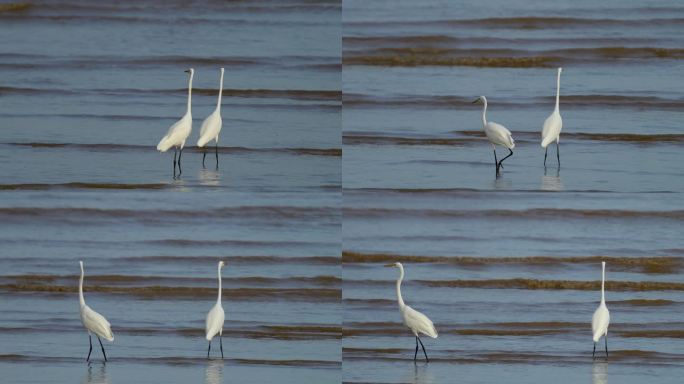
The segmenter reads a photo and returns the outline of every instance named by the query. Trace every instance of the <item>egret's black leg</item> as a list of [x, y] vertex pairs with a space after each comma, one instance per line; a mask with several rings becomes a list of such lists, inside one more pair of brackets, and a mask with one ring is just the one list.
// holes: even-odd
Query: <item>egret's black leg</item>
[[546, 162], [548, 153], [548, 145], [545, 149], [544, 165], [544, 167], [546, 166]]
[[222, 359], [224, 358], [222, 344], [222, 335], [220, 335], [220, 347]]
[[218, 142], [216, 142], [215, 150], [216, 162], [216, 167], [218, 170], [219, 165], [218, 154]]
[[97, 337], [99, 342], [102, 350], [105, 361], [106, 363], [107, 359], [104, 347], [103, 346], [99, 337], [98, 335]]
[[203, 168], [205, 167], [205, 163], [206, 153], [206, 151], [207, 153], [206, 148], [204, 148], [203, 155], [203, 160], [202, 162]]
[[509, 150], [509, 154], [501, 160], [499, 161], [499, 165], [503, 170], [503, 168], [502, 164], [504, 160], [513, 155], [513, 152], [510, 148]]
[[607, 334], [606, 332], [605, 339], [605, 345], [606, 359], [608, 358], [608, 354], [607, 341]]
[[176, 176], [176, 165], [177, 161], [176, 158], [177, 154], [177, 150], [174, 146], [174, 152], [173, 167], [173, 171], [174, 179]]
[[595, 355], [596, 343], [594, 343], [594, 346], [592, 354], [592, 358], [595, 359]]
[[429, 362], [428, 356], [427, 356], [425, 348], [422, 342], [419, 337], [417, 337], [418, 341], [419, 341], [425, 356], [426, 360], [426, 362]]
[[179, 152], [178, 163], [178, 167], [179, 171], [178, 175], [180, 176], [181, 172], [182, 174], [181, 161], [182, 153], [183, 149], [181, 148]]
[[92, 350], [92, 344], [91, 335], [89, 335], [89, 342], [90, 346], [88, 355], [86, 361], [89, 361], [89, 358], [91, 354]]
[[498, 162], [495, 147], [493, 151], [494, 152], [495, 164], [496, 174], [498, 177], [499, 173], [499, 164]]
[[209, 359], [211, 345], [211, 341], [209, 341], [207, 356], [207, 359]]
[[558, 141], [556, 142], [557, 146], [557, 155], [558, 165], [560, 168], [560, 164], [559, 149], [559, 143]]
[[414, 357], [414, 362], [415, 362], [417, 358], [418, 346], [418, 339], [416, 335], [416, 343]]

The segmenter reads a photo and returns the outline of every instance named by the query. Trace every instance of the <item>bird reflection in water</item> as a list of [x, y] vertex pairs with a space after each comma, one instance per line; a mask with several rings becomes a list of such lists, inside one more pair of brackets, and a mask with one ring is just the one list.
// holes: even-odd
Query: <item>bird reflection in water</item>
[[592, 384], [608, 384], [608, 375], [607, 371], [608, 361], [594, 361], [592, 369]]
[[560, 170], [558, 167], [555, 172], [552, 171], [547, 173], [547, 169], [545, 168], [544, 174], [541, 179], [541, 190], [548, 191], [559, 191], [563, 190], [563, 186], [562, 181], [560, 177]]
[[201, 185], [206, 186], [216, 186], [220, 185], [220, 173], [216, 170], [205, 169], [201, 169], [199, 173], [199, 180]]
[[106, 369], [106, 364], [103, 360], [103, 362], [89, 362], [87, 371], [86, 375], [82, 381], [83, 384], [106, 384], [110, 383], [110, 381]]
[[223, 370], [224, 360], [208, 360], [205, 369], [205, 384], [215, 384], [222, 383], [223, 379]]
[[414, 364], [413, 367], [412, 377], [408, 377], [406, 381], [411, 383], [418, 384], [432, 384], [437, 382], [434, 377], [430, 371], [430, 364]]

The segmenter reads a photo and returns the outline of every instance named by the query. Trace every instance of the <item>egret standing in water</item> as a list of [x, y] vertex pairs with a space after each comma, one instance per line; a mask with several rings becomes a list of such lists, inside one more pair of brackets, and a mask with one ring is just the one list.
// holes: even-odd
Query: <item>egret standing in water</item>
[[546, 162], [548, 151], [548, 145], [554, 141], [556, 141], [558, 166], [560, 167], [559, 148], [559, 138], [562, 127], [562, 119], [559, 110], [559, 101], [560, 79], [562, 68], [558, 68], [557, 75], [557, 89], [555, 109], [549, 117], [544, 122], [542, 133], [542, 140], [541, 145], [545, 150], [544, 166], [546, 166]]
[[222, 294], [221, 275], [221, 270], [225, 265], [223, 261], [218, 262], [218, 296], [216, 304], [212, 308], [207, 315], [205, 328], [206, 334], [206, 339], [209, 343], [207, 355], [207, 359], [209, 356], [211, 345], [211, 341], [216, 334], [219, 333], [221, 355], [223, 359], [222, 338], [222, 334], [225, 317], [225, 313], [221, 303]]
[[610, 315], [605, 302], [604, 286], [605, 282], [605, 262], [602, 262], [601, 300], [601, 302], [593, 315], [592, 322], [592, 328], [594, 347], [592, 355], [593, 359], [595, 356], [596, 343], [599, 342], [600, 338], [604, 336], [606, 357], [608, 359], [607, 339], [607, 335], [610, 319]]
[[182, 152], [184, 145], [192, 130], [191, 98], [192, 90], [192, 84], [194, 73], [194, 69], [190, 68], [184, 72], [189, 73], [188, 95], [187, 102], [187, 110], [180, 120], [175, 123], [169, 128], [167, 133], [160, 141], [157, 146], [157, 150], [161, 152], [165, 152], [172, 147], [174, 147], [174, 158], [173, 162], [174, 170], [174, 178], [176, 175], [176, 154], [178, 149], [180, 149], [180, 153], [178, 156], [178, 161], [179, 177], [182, 172], [181, 163]]
[[400, 276], [396, 283], [397, 298], [399, 306], [399, 310], [402, 316], [404, 324], [411, 330], [414, 335], [416, 340], [416, 344], [414, 356], [414, 362], [417, 358], [418, 344], [419, 342], [428, 363], [429, 361], [425, 348], [419, 336], [419, 333], [425, 334], [432, 338], [437, 338], [438, 334], [431, 320], [425, 315], [413, 309], [404, 303], [401, 292], [401, 284], [404, 277], [404, 269], [402, 264], [398, 262], [395, 263], [387, 264], [386, 267], [397, 267], [400, 271]]
[[[483, 127], [486, 135], [494, 150], [495, 165], [497, 177], [499, 174], [499, 168], [504, 169], [502, 164], [504, 160], [513, 155], [513, 150], [515, 147], [515, 143], [510, 131], [504, 126], [494, 122], [487, 122], [486, 118], [487, 104], [487, 100], [485, 96], [481, 96], [472, 103], [482, 102], [484, 104], [482, 116]], [[509, 149], [509, 154], [499, 161], [497, 163], [496, 145], [499, 145]]]
[[101, 315], [93, 310], [85, 304], [83, 292], [84, 271], [83, 262], [79, 260], [81, 271], [79, 286], [80, 316], [83, 326], [87, 329], [89, 336], [89, 342], [90, 346], [88, 355], [86, 361], [89, 361], [92, 350], [92, 342], [91, 337], [92, 333], [95, 333], [101, 347], [105, 361], [107, 361], [106, 353], [100, 339], [102, 337], [111, 342], [114, 338], [111, 329], [110, 323]]
[[[221, 107], [222, 90], [223, 86], [224, 68], [220, 68], [220, 85], [217, 104], [216, 108], [213, 113], [208, 116], [203, 122], [201, 126], [200, 135], [197, 145], [200, 149], [212, 140], [216, 141], [215, 142], [216, 168], [218, 168], [218, 146], [219, 134], [222, 128]], [[203, 168], [205, 164], [206, 149], [203, 154]]]

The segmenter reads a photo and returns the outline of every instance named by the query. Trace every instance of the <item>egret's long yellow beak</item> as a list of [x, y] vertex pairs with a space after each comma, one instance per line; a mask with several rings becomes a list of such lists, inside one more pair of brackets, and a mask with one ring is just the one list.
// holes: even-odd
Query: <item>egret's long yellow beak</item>
[[472, 103], [476, 103], [480, 101], [480, 98], [477, 99], [472, 102]]
[[384, 267], [393, 267], [397, 266], [393, 263], [388, 263], [390, 264], [385, 264]]

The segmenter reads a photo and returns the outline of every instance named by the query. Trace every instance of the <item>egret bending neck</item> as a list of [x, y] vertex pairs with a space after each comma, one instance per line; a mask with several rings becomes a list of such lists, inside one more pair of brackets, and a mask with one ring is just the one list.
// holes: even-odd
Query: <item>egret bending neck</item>
[[400, 276], [397, 281], [396, 283], [396, 287], [398, 303], [400, 308], [404, 308], [405, 304], [402, 297], [401, 290], [401, 284], [404, 277], [404, 271], [403, 267], [400, 267]]
[[484, 128], [487, 124], [486, 116], [487, 106], [487, 100], [485, 99], [483, 99], [483, 107], [482, 118], [483, 126]]
[[79, 299], [80, 305], [81, 307], [85, 306], [85, 303], [83, 294], [83, 290], [84, 272], [83, 266], [81, 263], [81, 273], [79, 281]]

